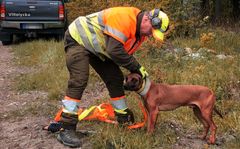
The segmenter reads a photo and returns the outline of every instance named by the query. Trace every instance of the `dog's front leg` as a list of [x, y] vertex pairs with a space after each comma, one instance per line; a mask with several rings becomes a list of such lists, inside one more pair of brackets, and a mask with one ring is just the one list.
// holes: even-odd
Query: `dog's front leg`
[[148, 133], [153, 133], [155, 126], [157, 118], [158, 112], [158, 107], [156, 106], [148, 106], [149, 117], [148, 118], [148, 128], [147, 129]]

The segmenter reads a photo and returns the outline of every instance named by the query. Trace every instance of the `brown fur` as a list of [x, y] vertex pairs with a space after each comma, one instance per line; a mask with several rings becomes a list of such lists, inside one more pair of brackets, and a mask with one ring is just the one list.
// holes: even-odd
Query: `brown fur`
[[[150, 134], [154, 131], [155, 124], [157, 119], [158, 111], [166, 111], [173, 110], [181, 106], [188, 106], [192, 108], [195, 115], [204, 126], [205, 130], [201, 136], [201, 139], [206, 139], [209, 130], [210, 128], [210, 136], [208, 140], [209, 143], [214, 144], [216, 140], [216, 133], [217, 127], [213, 121], [212, 116], [213, 110], [221, 117], [222, 117], [221, 113], [217, 111], [214, 105], [216, 100], [214, 93], [208, 88], [204, 86], [194, 85], [174, 85], [158, 84], [151, 82], [150, 88], [147, 94], [143, 97], [146, 108], [149, 114], [148, 120], [148, 124], [147, 129]], [[133, 74], [128, 75], [125, 82], [125, 89], [133, 91], [138, 91], [141, 87], [143, 83], [141, 77], [137, 74], [131, 73]]]

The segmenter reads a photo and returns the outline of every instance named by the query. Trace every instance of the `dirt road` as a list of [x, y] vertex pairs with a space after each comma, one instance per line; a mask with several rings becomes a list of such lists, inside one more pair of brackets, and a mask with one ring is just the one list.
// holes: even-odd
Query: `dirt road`
[[0, 52], [1, 50], [0, 59], [0, 135], [0, 148], [5, 149], [9, 148], [10, 149], [14, 148], [15, 149], [27, 149], [34, 148], [38, 149], [43, 148], [49, 149], [50, 148], [58, 149], [62, 149], [66, 148], [56, 140], [54, 135], [45, 131], [42, 131], [42, 126], [46, 124], [50, 119], [46, 117], [36, 116], [33, 114], [25, 115], [21, 115], [21, 110], [26, 110], [26, 105], [31, 105], [31, 103], [35, 102], [39, 99], [46, 99], [48, 94], [41, 92], [35, 92], [19, 93], [13, 90], [13, 86], [14, 78], [21, 74], [25, 73], [30, 70], [26, 68], [19, 68], [13, 64], [13, 59], [14, 57], [11, 51], [10, 47], [0, 45]]

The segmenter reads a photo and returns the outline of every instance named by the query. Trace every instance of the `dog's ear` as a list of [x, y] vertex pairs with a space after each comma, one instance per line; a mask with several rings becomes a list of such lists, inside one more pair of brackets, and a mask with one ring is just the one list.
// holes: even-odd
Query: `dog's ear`
[[134, 76], [137, 81], [136, 80], [136, 85], [138, 88], [142, 85], [143, 81], [143, 80], [142, 76], [136, 73]]

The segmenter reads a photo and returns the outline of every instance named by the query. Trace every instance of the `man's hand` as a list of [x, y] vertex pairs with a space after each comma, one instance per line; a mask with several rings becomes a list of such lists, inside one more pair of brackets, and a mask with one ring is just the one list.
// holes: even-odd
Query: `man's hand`
[[149, 74], [148, 73], [142, 65], [139, 69], [140, 75], [143, 77], [141, 78], [146, 78]]
[[[140, 75], [142, 79], [144, 79], [149, 76], [148, 72], [146, 71], [144, 67], [139, 65], [138, 68], [139, 69], [136, 69], [129, 72], [134, 73], [136, 73]], [[140, 66], [141, 67], [139, 67], [139, 66]]]

